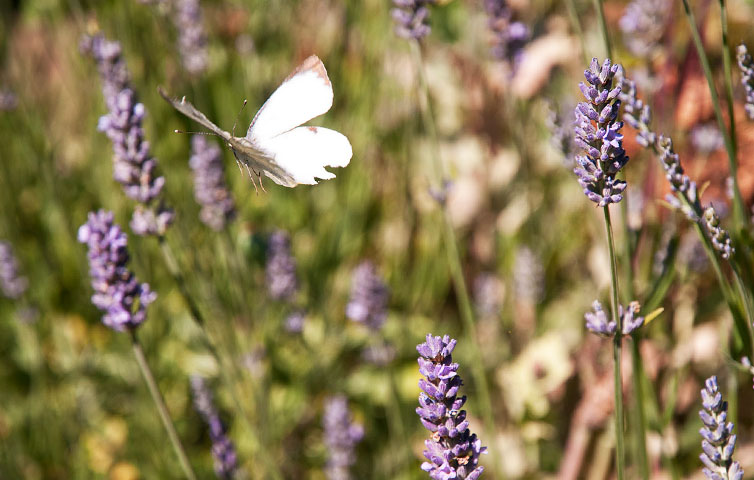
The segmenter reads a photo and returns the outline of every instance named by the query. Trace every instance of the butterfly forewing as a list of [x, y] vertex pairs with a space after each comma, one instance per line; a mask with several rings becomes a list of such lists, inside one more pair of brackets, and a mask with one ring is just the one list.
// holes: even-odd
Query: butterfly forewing
[[177, 110], [227, 141], [231, 138], [230, 133], [221, 129], [207, 118], [204, 114], [194, 107], [190, 102], [186, 101], [185, 97], [181, 99], [171, 98], [161, 87], [158, 90], [161, 96], [173, 106]]
[[271, 138], [288, 131], [310, 120], [327, 112], [333, 104], [333, 90], [325, 68], [320, 59], [316, 56], [312, 55], [305, 60], [278, 88], [269, 98], [257, 113], [248, 130], [246, 138], [255, 141]]

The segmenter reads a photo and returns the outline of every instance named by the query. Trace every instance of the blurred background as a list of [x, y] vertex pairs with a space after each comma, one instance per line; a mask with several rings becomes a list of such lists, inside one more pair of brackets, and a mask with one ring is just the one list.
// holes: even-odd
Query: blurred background
[[[584, 314], [596, 298], [608, 305], [610, 274], [602, 214], [584, 196], [573, 174], [572, 115], [588, 60], [606, 58], [593, 1], [510, 0], [508, 21], [521, 22], [529, 30], [516, 57], [500, 55], [483, 0], [446, 0], [428, 5], [430, 33], [418, 42], [395, 35], [390, 1], [87, 0], [28, 0], [0, 5], [0, 240], [8, 243], [16, 264], [3, 257], [3, 280], [15, 285], [0, 298], [0, 479], [181, 478], [181, 472], [135, 360], [129, 335], [106, 328], [93, 302], [85, 247], [76, 237], [90, 210], [110, 209], [128, 237], [129, 268], [158, 295], [137, 334], [197, 477], [213, 478], [212, 437], [192, 402], [191, 376], [203, 377], [238, 456], [235, 478], [333, 478], [332, 447], [323, 414], [332, 396], [346, 396], [357, 442], [348, 466], [352, 478], [429, 478], [420, 468], [426, 432], [415, 413], [419, 391], [416, 347], [430, 333], [459, 339], [453, 359], [460, 364], [471, 427], [491, 453], [481, 458], [485, 478], [613, 478], [612, 381], [610, 342], [584, 330]], [[642, 328], [639, 345], [645, 376], [643, 397], [633, 395], [630, 357], [623, 362], [629, 432], [637, 402], [645, 406], [650, 478], [701, 478], [699, 416], [702, 379], [716, 373], [736, 423], [738, 461], [754, 479], [754, 399], [751, 373], [732, 366], [728, 344], [732, 320], [691, 223], [663, 203], [669, 188], [657, 160], [626, 130], [628, 196], [623, 208], [613, 207], [619, 250], [632, 244], [631, 277], [622, 263], [621, 282], [630, 277], [632, 298], [663, 313]], [[191, 136], [172, 132], [202, 130], [159, 97], [158, 86], [193, 103], [223, 129], [244, 131], [258, 108], [300, 62], [315, 53], [325, 64], [335, 92], [333, 109], [311, 123], [344, 132], [353, 146], [353, 161], [330, 181], [289, 189], [264, 180], [265, 192], [256, 191], [222, 142], [207, 136], [204, 149], [217, 146], [235, 213], [214, 224], [195, 199]], [[654, 17], [630, 17], [627, 2], [610, 0], [603, 4], [615, 55], [653, 109], [655, 129], [672, 136], [688, 175], [704, 186], [703, 203], [712, 204], [728, 223], [727, 161], [706, 82], [680, 2], [646, 0]], [[113, 144], [97, 123], [108, 111], [98, 64], [81, 44], [98, 35], [119, 44], [130, 86], [144, 107], [144, 137], [165, 181], [160, 200], [175, 213], [173, 223], [161, 237], [135, 235], [129, 226], [136, 204], [113, 178]], [[748, 206], [754, 193], [754, 124], [744, 116], [744, 96], [734, 64], [735, 110], [741, 164], [738, 181]], [[716, 80], [722, 93], [720, 11], [717, 3], [701, 0], [692, 4]], [[454, 289], [444, 236], [446, 219], [456, 236], [462, 274], [473, 304], [474, 330], [462, 321], [463, 300]], [[754, 46], [754, 2], [731, 0], [727, 6], [731, 49], [743, 41]], [[377, 320], [360, 319], [352, 310], [364, 295], [376, 299]], [[628, 478], [638, 478], [635, 449], [628, 440]], [[369, 287], [357, 287], [362, 262], [371, 262]], [[482, 418], [485, 401], [492, 407], [493, 432]], [[483, 375], [490, 397], [483, 401], [475, 369]]]

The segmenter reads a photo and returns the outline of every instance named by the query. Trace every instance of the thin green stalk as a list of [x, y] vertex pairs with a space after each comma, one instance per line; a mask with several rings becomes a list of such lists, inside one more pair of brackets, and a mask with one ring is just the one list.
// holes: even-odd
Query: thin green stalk
[[[263, 463], [269, 470], [270, 475], [276, 479], [282, 479], [279, 468], [269, 455], [261, 451], [261, 442], [258, 437], [259, 433], [240, 400], [241, 396], [235, 381], [241, 378], [235, 362], [226, 362], [217, 347], [207, 329], [207, 325], [195, 300], [188, 290], [185, 280], [174, 255], [164, 236], [159, 236], [158, 239], [166, 264], [171, 275], [178, 286], [179, 290], [189, 309], [191, 318], [200, 329], [202, 343], [216, 361], [221, 379], [229, 391], [236, 410], [240, 415], [253, 437], [252, 445], [255, 458], [261, 457]], [[233, 374], [233, 378], [229, 375], [229, 371]]]
[[[741, 276], [738, 268], [733, 264], [731, 264], [733, 268], [734, 276], [740, 297], [743, 304], [746, 316], [746, 322], [750, 344], [754, 349], [754, 314], [751, 305], [751, 292], [746, 288]], [[754, 355], [754, 351], [750, 351], [749, 354]]]
[[[731, 135], [734, 131], [732, 112], [732, 101], [728, 102], [731, 114], [731, 129], [726, 128], [721, 110], [719, 97], [716, 90], [711, 69], [693, 13], [687, 0], [682, 0], [686, 16], [691, 30], [692, 36], [708, 85], [718, 126], [723, 136], [729, 163], [730, 176], [733, 180], [734, 208], [734, 217], [738, 228], [747, 223], [745, 206], [741, 195], [737, 177], [737, 167], [736, 144]], [[727, 29], [724, 22], [724, 41], [727, 43]], [[732, 85], [731, 87], [731, 100], [732, 100]], [[727, 44], [723, 48], [727, 49]]]
[[400, 453], [394, 469], [388, 472], [395, 478], [394, 474], [396, 470], [399, 472], [405, 471], [405, 467], [411, 463], [411, 451], [409, 439], [406, 434], [402, 414], [401, 402], [398, 393], [398, 387], [393, 368], [388, 367], [388, 372], [391, 400], [390, 404], [387, 408], [387, 412], [391, 433], [398, 442], [398, 449]]
[[153, 401], [158, 411], [160, 417], [185, 476], [190, 480], [195, 480], [196, 478], [176, 431], [169, 413], [150, 368], [147, 362], [142, 348], [139, 342], [135, 331], [131, 330], [131, 335], [132, 345], [134, 354]]
[[586, 51], [586, 43], [582, 27], [581, 26], [574, 0], [566, 0], [565, 2], [569, 19], [574, 32], [579, 38], [583, 63], [588, 64], [589, 60]]
[[617, 326], [617, 330], [613, 340], [614, 380], [615, 410], [616, 448], [616, 467], [618, 480], [624, 480], [625, 454], [623, 424], [622, 372], [621, 365], [622, 335], [623, 328], [621, 319], [618, 314], [618, 279], [617, 264], [611, 220], [608, 206], [603, 207], [611, 269], [611, 307], [612, 320]]
[[649, 480], [649, 464], [646, 446], [646, 417], [644, 405], [644, 396], [643, 381], [645, 373], [642, 360], [640, 353], [640, 340], [638, 330], [632, 336], [631, 348], [633, 373], [632, 378], [632, 386], [634, 393], [634, 400], [635, 404], [632, 412], [634, 427], [634, 438], [636, 455], [639, 466], [640, 477], [645, 480]]
[[[446, 210], [443, 210], [443, 237], [453, 285], [459, 304], [461, 316], [466, 334], [471, 341], [471, 371], [475, 384], [479, 390], [478, 400], [482, 416], [493, 452], [498, 452], [494, 416], [492, 408], [489, 385], [484, 370], [482, 355], [476, 337], [476, 332], [474, 316], [469, 294], [463, 274], [456, 236]], [[424, 122], [429, 133], [434, 151], [432, 157], [436, 174], [435, 182], [439, 185], [446, 177], [445, 169], [440, 157], [440, 147], [429, 98], [428, 84], [423, 63], [421, 47], [418, 41], [411, 41], [410, 45], [420, 80], [420, 86], [419, 91]], [[502, 469], [497, 455], [493, 455], [493, 459], [498, 475], [502, 475]]]
[[612, 47], [610, 39], [603, 7], [602, 0], [593, 0], [594, 6], [597, 12], [599, 25], [605, 48], [607, 58], [613, 59]]

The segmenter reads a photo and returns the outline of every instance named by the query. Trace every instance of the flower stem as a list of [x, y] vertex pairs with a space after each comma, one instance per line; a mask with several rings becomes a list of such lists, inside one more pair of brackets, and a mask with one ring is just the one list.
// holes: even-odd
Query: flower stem
[[625, 453], [623, 425], [622, 371], [621, 366], [622, 334], [623, 328], [621, 319], [618, 314], [618, 279], [617, 264], [611, 220], [608, 206], [603, 207], [611, 269], [611, 307], [612, 320], [617, 326], [617, 331], [613, 341], [614, 379], [615, 411], [616, 446], [616, 467], [618, 480], [624, 480]]
[[603, 7], [602, 0], [593, 0], [595, 10], [597, 11], [598, 20], [602, 37], [603, 37], [604, 46], [606, 51], [607, 58], [612, 59], [612, 47], [610, 39]]
[[[746, 218], [745, 207], [740, 190], [737, 177], [737, 145], [733, 135], [735, 131], [732, 107], [732, 84], [728, 103], [731, 126], [730, 131], [725, 125], [720, 106], [720, 100], [715, 87], [711, 69], [693, 13], [687, 0], [682, 0], [686, 16], [691, 30], [692, 36], [708, 85], [718, 126], [723, 136], [729, 163], [730, 176], [733, 180], [734, 210], [734, 217], [738, 226], [746, 225], [748, 222]], [[723, 55], [725, 62], [727, 56], [726, 85], [730, 80], [730, 55], [727, 44], [727, 17], [724, 0], [720, 0], [722, 10], [721, 19], [723, 23], [723, 47], [725, 51]]]
[[131, 338], [134, 355], [141, 371], [143, 377], [148, 387], [151, 396], [175, 452], [185, 476], [190, 480], [195, 480], [196, 478], [176, 431], [169, 413], [150, 368], [147, 362], [142, 348], [139, 342], [135, 331], [131, 330]]
[[[443, 238], [452, 281], [459, 304], [460, 313], [466, 334], [471, 340], [471, 372], [476, 386], [479, 390], [478, 401], [490, 445], [493, 452], [498, 452], [494, 417], [491, 402], [490, 391], [484, 369], [481, 351], [477, 340], [474, 316], [469, 294], [463, 274], [457, 240], [447, 210], [443, 209]], [[424, 123], [429, 133], [433, 150], [432, 158], [434, 163], [435, 179], [436, 184], [440, 185], [446, 176], [445, 169], [440, 157], [440, 151], [439, 140], [429, 99], [428, 83], [424, 69], [421, 47], [418, 40], [410, 42], [412, 53], [420, 79], [420, 85], [419, 92]], [[492, 455], [496, 470], [499, 476], [503, 474], [499, 462], [498, 455]]]

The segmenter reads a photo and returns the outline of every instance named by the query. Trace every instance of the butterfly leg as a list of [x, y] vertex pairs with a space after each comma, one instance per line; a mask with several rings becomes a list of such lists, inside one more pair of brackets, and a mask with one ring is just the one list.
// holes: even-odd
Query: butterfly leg
[[261, 188], [264, 193], [268, 193], [267, 192], [263, 185], [262, 177], [261, 172], [254, 172], [257, 173], [258, 181]]
[[246, 168], [247, 173], [255, 189], [255, 193], [258, 195], [259, 194], [258, 189], [251, 172], [254, 170], [250, 169], [248, 163], [243, 163]]

